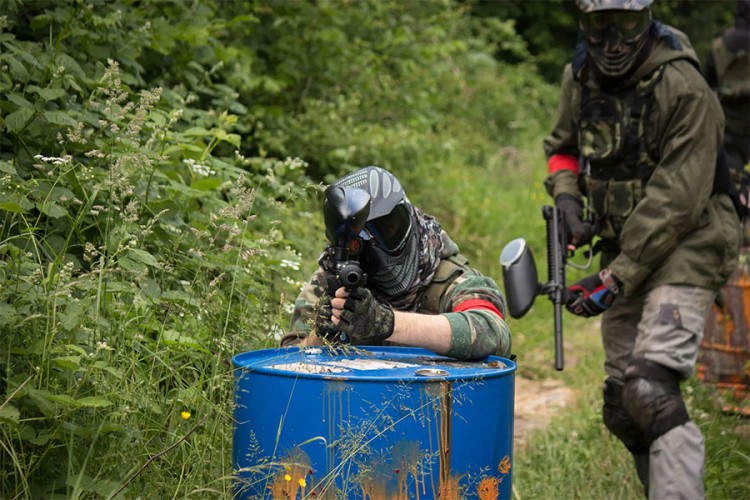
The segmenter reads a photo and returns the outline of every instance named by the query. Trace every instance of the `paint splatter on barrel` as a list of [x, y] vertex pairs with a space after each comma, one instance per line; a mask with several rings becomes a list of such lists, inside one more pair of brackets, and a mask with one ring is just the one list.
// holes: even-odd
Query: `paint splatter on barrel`
[[248, 352], [235, 356], [235, 392], [233, 460], [237, 498], [295, 498], [430, 499], [503, 499], [512, 497], [513, 413], [515, 363], [503, 358], [491, 357], [479, 362], [460, 362], [422, 349], [394, 347], [340, 348], [303, 348], [291, 347]]

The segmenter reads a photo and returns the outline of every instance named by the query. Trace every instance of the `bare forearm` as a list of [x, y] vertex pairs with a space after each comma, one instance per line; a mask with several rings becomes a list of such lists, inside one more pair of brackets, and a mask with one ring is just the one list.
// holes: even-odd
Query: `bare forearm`
[[394, 333], [386, 340], [399, 344], [429, 349], [439, 354], [445, 354], [449, 351], [451, 343], [451, 327], [447, 318], [442, 315], [430, 315], [398, 311], [394, 311]]

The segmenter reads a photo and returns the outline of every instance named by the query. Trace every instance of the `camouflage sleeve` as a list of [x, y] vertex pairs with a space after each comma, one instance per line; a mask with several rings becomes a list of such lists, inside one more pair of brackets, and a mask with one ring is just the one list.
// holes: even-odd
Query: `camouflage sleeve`
[[580, 92], [574, 78], [572, 67], [569, 63], [564, 70], [561, 82], [561, 88], [558, 108], [557, 119], [550, 134], [543, 140], [543, 144], [545, 155], [547, 159], [556, 154], [568, 154], [574, 156], [578, 156], [578, 144], [577, 131], [574, 119], [574, 111], [580, 102]]
[[[441, 301], [440, 311], [448, 318], [451, 325], [451, 346], [448, 355], [461, 360], [478, 360], [490, 355], [509, 357], [511, 352], [511, 336], [509, 328], [504, 319], [507, 315], [505, 300], [500, 289], [493, 279], [482, 275], [475, 271], [470, 270], [459, 277], [450, 285]], [[499, 311], [501, 315], [494, 312], [493, 308]]]
[[[574, 118], [574, 110], [580, 105], [580, 92], [574, 78], [572, 67], [569, 63], [565, 68], [562, 79], [558, 109], [557, 120], [549, 136], [544, 139], [543, 144], [545, 155], [548, 161], [556, 155], [565, 155], [578, 158], [579, 154], [578, 145], [578, 134]], [[566, 169], [560, 170], [549, 168], [549, 174], [544, 183], [548, 193], [554, 198], [559, 194], [565, 193], [570, 194], [578, 198], [581, 194], [578, 185], [576, 173]]]
[[324, 295], [326, 288], [326, 280], [324, 270], [318, 269], [303, 287], [299, 295], [295, 301], [295, 306], [292, 314], [290, 331], [282, 337], [280, 343], [281, 347], [297, 344], [309, 335], [314, 317], [315, 306], [320, 298]]

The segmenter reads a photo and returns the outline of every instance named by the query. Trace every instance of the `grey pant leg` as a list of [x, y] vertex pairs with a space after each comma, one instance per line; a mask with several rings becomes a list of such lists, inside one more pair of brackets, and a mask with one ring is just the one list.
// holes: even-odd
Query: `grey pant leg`
[[677, 371], [685, 379], [689, 378], [694, 372], [705, 323], [711, 305], [716, 295], [715, 291], [689, 286], [675, 286], [671, 285], [658, 287], [646, 294], [641, 320], [638, 325], [638, 333], [632, 357], [644, 358]]
[[[693, 374], [704, 326], [715, 292], [701, 288], [682, 286], [662, 286], [646, 294], [642, 316], [639, 326], [633, 356], [639, 358], [644, 358], [677, 371], [686, 379]], [[692, 421], [669, 431], [654, 441], [650, 449], [649, 472], [649, 499], [704, 499], [704, 468], [705, 452], [703, 435]]]
[[649, 475], [651, 479], [649, 486], [649, 499], [654, 500], [672, 499], [677, 500], [701, 500], [705, 498], [704, 487], [704, 464], [705, 450], [703, 434], [693, 422], [689, 422], [671, 430], [653, 442], [650, 449], [650, 460]]

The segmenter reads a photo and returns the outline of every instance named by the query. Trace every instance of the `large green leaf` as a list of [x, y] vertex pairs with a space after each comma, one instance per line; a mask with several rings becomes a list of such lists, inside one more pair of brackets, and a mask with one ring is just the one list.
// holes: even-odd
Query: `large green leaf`
[[151, 254], [143, 250], [139, 249], [129, 249], [127, 252], [127, 257], [133, 260], [147, 265], [153, 267], [158, 267], [159, 263], [157, 259]]
[[77, 121], [70, 116], [68, 112], [62, 111], [45, 111], [42, 116], [50, 123], [55, 125], [72, 126], [76, 125]]
[[46, 101], [49, 101], [59, 99], [66, 95], [66, 91], [61, 88], [41, 88], [35, 85], [30, 85], [25, 89], [36, 93], [40, 96]]
[[59, 218], [64, 217], [68, 215], [68, 211], [63, 207], [53, 201], [49, 201], [49, 200], [42, 203], [41, 206], [38, 206], [40, 211], [45, 214], [52, 218]]
[[97, 396], [88, 396], [76, 400], [76, 405], [83, 407], [105, 407], [114, 404], [109, 400], [103, 397]]
[[222, 185], [223, 181], [218, 178], [204, 178], [195, 180], [191, 185], [191, 188], [201, 191], [209, 191], [214, 190], [218, 188]]
[[18, 204], [14, 202], [10, 201], [0, 202], [0, 209], [8, 212], [19, 213], [25, 213], [26, 211]]
[[58, 367], [64, 370], [75, 371], [80, 369], [81, 356], [62, 356], [64, 357], [59, 357], [52, 360], [52, 363]]
[[8, 100], [20, 108], [28, 108], [33, 109], [33, 104], [29, 101], [22, 95], [16, 92], [11, 92], [6, 96]]
[[7, 115], [4, 120], [6, 129], [10, 132], [19, 132], [27, 125], [34, 115], [34, 109], [23, 107]]
[[31, 76], [29, 72], [23, 64], [12, 56], [10, 56], [5, 60], [7, 61], [11, 76], [16, 80], [22, 82], [28, 82]]
[[13, 425], [18, 424], [21, 415], [19, 410], [14, 406], [6, 402], [0, 409], [0, 422]]

